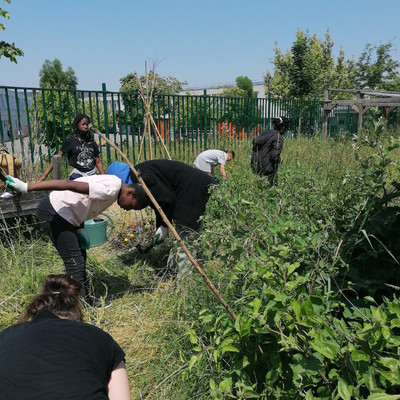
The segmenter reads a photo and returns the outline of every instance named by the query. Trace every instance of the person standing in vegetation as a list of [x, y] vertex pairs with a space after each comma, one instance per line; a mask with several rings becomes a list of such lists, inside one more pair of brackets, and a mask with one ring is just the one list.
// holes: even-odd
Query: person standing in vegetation
[[0, 398], [10, 400], [38, 399], [43, 400], [65, 399], [86, 400], [131, 400], [127, 371], [125, 367], [125, 355], [122, 349], [110, 335], [98, 327], [84, 323], [80, 301], [80, 284], [66, 275], [48, 275], [41, 285], [41, 293], [36, 296], [27, 307], [21, 323], [9, 327], [0, 332]]
[[[96, 167], [100, 174], [104, 174], [104, 169], [99, 156], [99, 148], [97, 144], [93, 139], [92, 134], [89, 128], [90, 122], [90, 117], [85, 114], [78, 114], [72, 123], [74, 136], [66, 140], [62, 145], [58, 155], [62, 156], [66, 153], [69, 165], [73, 167], [73, 169], [68, 178], [71, 180], [84, 176], [96, 175]], [[53, 168], [53, 161], [51, 161], [49, 165], [39, 179], [39, 181], [44, 181]]]
[[253, 144], [251, 162], [251, 169], [257, 174], [261, 176], [267, 176], [269, 185], [272, 186], [277, 184], [277, 174], [279, 165], [282, 161], [280, 156], [283, 148], [284, 140], [284, 133], [288, 130], [290, 123], [287, 117], [282, 116], [274, 119], [273, 120], [274, 129], [264, 131], [253, 140]]
[[116, 201], [120, 207], [126, 210], [136, 209], [142, 201], [141, 197], [146, 197], [141, 185], [131, 185], [124, 183], [117, 177], [113, 175], [93, 175], [72, 180], [52, 180], [39, 182], [27, 183], [10, 176], [6, 176], [6, 185], [7, 189], [15, 190], [21, 193], [25, 193], [33, 191], [51, 191], [50, 195], [43, 198], [38, 206], [37, 215], [43, 229], [50, 237], [64, 263], [66, 274], [79, 282], [85, 302], [94, 306], [98, 305], [99, 301], [88, 293], [86, 277], [86, 251], [90, 246], [90, 240], [81, 227], [85, 221], [94, 218], [104, 211]]
[[217, 150], [212, 149], [201, 152], [195, 159], [194, 164], [197, 168], [209, 174], [218, 182], [218, 178], [215, 174], [214, 169], [215, 166], [220, 165], [220, 171], [222, 178], [222, 180], [226, 181], [226, 175], [225, 166], [226, 162], [234, 159], [235, 155], [234, 151], [230, 149], [228, 150]]

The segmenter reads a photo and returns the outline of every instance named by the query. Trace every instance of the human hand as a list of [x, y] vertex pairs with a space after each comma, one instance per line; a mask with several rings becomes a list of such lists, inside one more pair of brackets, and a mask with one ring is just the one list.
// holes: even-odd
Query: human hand
[[159, 244], [164, 240], [167, 235], [168, 231], [168, 228], [164, 226], [161, 225], [156, 231], [154, 236], [153, 239], [153, 246], [155, 246]]
[[22, 181], [17, 178], [7, 175], [6, 178], [6, 182], [5, 182], [7, 190], [12, 189], [10, 190], [16, 191], [22, 193], [27, 193], [28, 191], [28, 184]]

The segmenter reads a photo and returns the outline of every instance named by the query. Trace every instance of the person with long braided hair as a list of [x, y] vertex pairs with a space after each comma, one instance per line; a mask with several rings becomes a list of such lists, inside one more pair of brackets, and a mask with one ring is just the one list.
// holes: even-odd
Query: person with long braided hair
[[[68, 178], [71, 180], [84, 176], [96, 175], [96, 167], [100, 175], [101, 174], [105, 174], [104, 169], [100, 157], [99, 148], [93, 137], [89, 127], [91, 121], [89, 116], [81, 113], [75, 116], [72, 126], [74, 135], [66, 140], [62, 145], [58, 153], [59, 156], [67, 155], [69, 165], [73, 168]], [[52, 160], [39, 179], [39, 181], [44, 181], [53, 168], [53, 162]]]

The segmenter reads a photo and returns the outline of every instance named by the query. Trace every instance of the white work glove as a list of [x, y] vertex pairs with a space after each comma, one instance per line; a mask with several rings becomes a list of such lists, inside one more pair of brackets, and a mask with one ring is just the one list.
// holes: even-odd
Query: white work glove
[[79, 228], [76, 233], [77, 233], [78, 238], [80, 246], [80, 248], [84, 250], [88, 250], [90, 247], [90, 239], [85, 229], [83, 228]]
[[5, 185], [6, 183], [6, 189], [9, 190], [9, 189], [22, 193], [27, 193], [28, 191], [28, 184], [22, 181], [17, 178], [7, 175]]
[[157, 229], [153, 238], [153, 246], [155, 246], [162, 242], [164, 240], [168, 233], [168, 228], [164, 226], [160, 225], [161, 226]]

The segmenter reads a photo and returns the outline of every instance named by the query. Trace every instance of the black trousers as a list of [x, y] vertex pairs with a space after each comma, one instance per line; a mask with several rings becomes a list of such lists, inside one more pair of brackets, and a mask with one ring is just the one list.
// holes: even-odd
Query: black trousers
[[81, 284], [81, 292], [83, 296], [87, 296], [86, 279], [86, 250], [81, 250], [77, 234], [77, 228], [60, 216], [54, 209], [51, 204], [48, 195], [39, 204], [37, 212], [37, 216], [43, 229], [49, 236], [56, 249], [63, 260], [66, 274], [77, 281]]

